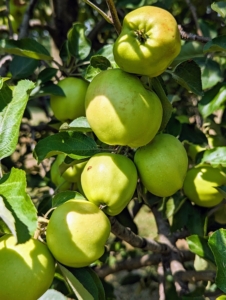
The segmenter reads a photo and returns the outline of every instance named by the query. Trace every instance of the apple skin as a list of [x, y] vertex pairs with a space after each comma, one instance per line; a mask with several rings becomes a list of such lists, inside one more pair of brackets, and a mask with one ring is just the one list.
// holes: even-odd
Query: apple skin
[[215, 206], [220, 203], [223, 199], [223, 197], [219, 191], [214, 187], [220, 186], [226, 184], [226, 177], [225, 173], [218, 168], [214, 168], [211, 166], [199, 166], [201, 167], [196, 167], [189, 169], [187, 173], [185, 178], [183, 187], [184, 193], [188, 198], [191, 201], [200, 206], [205, 207], [211, 207]]
[[61, 96], [51, 95], [50, 100], [50, 105], [55, 117], [61, 122], [70, 121], [82, 116], [85, 116], [85, 109], [84, 104], [86, 92], [89, 84], [88, 82], [80, 78], [68, 77], [58, 82], [58, 86], [64, 91], [65, 97]]
[[1, 264], [0, 273], [0, 299], [5, 300], [36, 300], [43, 295], [50, 286], [53, 280], [55, 271], [55, 260], [45, 244], [33, 238], [22, 244], [16, 244], [15, 237], [10, 234], [7, 234], [0, 238], [0, 266]]
[[162, 120], [162, 106], [160, 100], [156, 94], [152, 91], [147, 90], [136, 76], [127, 73], [119, 69], [109, 69], [100, 73], [93, 79], [88, 88], [85, 101], [86, 115], [88, 121], [92, 129], [100, 141], [109, 145], [126, 145], [132, 148], [136, 148], [144, 145], [151, 141], [159, 130]]
[[114, 58], [118, 66], [126, 72], [149, 76], [150, 77], [154, 77], [158, 76], [165, 71], [165, 70], [180, 52], [181, 48], [181, 42], [180, 35], [176, 21], [172, 14], [161, 8], [153, 6], [143, 6], [128, 13], [124, 18], [121, 32], [114, 44], [113, 50]]
[[72, 189], [71, 188], [72, 183], [66, 180], [66, 179], [61, 176], [59, 168], [60, 164], [63, 163], [64, 159], [65, 159], [65, 155], [63, 154], [59, 154], [56, 158], [54, 162], [52, 164], [50, 170], [50, 176], [51, 180], [54, 184], [58, 190], [59, 191], [63, 191]]
[[180, 141], [175, 137], [169, 134], [159, 134], [147, 145], [143, 147], [137, 149], [134, 158], [135, 165], [137, 166], [138, 172], [140, 176], [140, 179], [146, 189], [151, 193], [157, 196], [161, 197], [165, 197], [173, 195], [177, 191], [182, 188], [184, 179], [185, 178], [188, 166], [188, 159], [186, 151], [184, 147]]
[[87, 266], [94, 262], [102, 256], [105, 250], [105, 244], [109, 236], [111, 227], [110, 222], [106, 215], [94, 204], [85, 200], [76, 200], [72, 199], [72, 200], [67, 201], [55, 209], [51, 216], [47, 227], [46, 236], [47, 244], [54, 257], [61, 263], [70, 267], [78, 268]]
[[81, 183], [84, 194], [88, 200], [98, 206], [102, 206], [105, 213], [112, 216], [118, 215], [129, 203], [135, 191], [137, 183], [137, 170], [132, 160], [123, 155], [110, 153], [100, 153], [91, 157], [87, 163], [81, 175]]

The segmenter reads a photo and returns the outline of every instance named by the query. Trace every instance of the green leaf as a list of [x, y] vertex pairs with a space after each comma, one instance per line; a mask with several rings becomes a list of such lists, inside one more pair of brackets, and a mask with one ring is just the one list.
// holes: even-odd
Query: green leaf
[[178, 83], [189, 91], [193, 92], [195, 94], [200, 95], [198, 96], [203, 95], [201, 77], [201, 72], [200, 68], [195, 61], [185, 61], [177, 66], [174, 72], [170, 72], [173, 77]]
[[220, 1], [218, 2], [214, 2], [211, 4], [211, 8], [219, 14], [222, 18], [226, 18], [226, 2], [224, 1]]
[[26, 173], [22, 170], [12, 168], [10, 173], [5, 174], [0, 181], [0, 216], [17, 239], [19, 243], [24, 243], [33, 236], [35, 231], [37, 227], [37, 213], [36, 209], [29, 196], [26, 192]]
[[86, 118], [87, 117], [80, 117], [70, 122], [72, 123], [66, 124], [68, 123], [63, 123], [59, 130], [62, 131], [73, 131], [88, 132], [92, 132], [92, 130]]
[[117, 65], [114, 59], [113, 50], [113, 44], [109, 44], [107, 45], [106, 45], [99, 49], [96, 53], [98, 55], [103, 56], [109, 60], [107, 61], [110, 61], [112, 67], [117, 67]]
[[226, 84], [224, 83], [218, 83], [218, 84], [208, 91], [206, 92], [205, 93], [198, 105], [199, 110], [203, 117], [205, 118], [207, 117], [217, 110], [224, 107], [224, 106], [226, 102]]
[[22, 56], [28, 57], [39, 60], [52, 60], [52, 58], [46, 48], [35, 40], [30, 38], [27, 38], [18, 40], [6, 39], [2, 39], [0, 42], [0, 50], [1, 50], [6, 53]]
[[96, 56], [92, 56], [90, 60], [90, 65], [95, 68], [99, 68], [101, 70], [107, 70], [110, 66], [111, 68], [111, 64], [110, 62], [106, 57], [99, 55], [94, 55]]
[[66, 297], [61, 293], [53, 289], [51, 289], [47, 290], [40, 298], [37, 299], [40, 300], [67, 300], [68, 298]]
[[34, 153], [35, 158], [37, 159], [39, 163], [44, 159], [62, 153], [68, 154], [72, 158], [76, 159], [88, 157], [100, 152], [99, 148], [93, 139], [79, 132], [74, 132], [70, 134], [67, 132], [62, 132], [46, 137], [39, 141], [35, 148]]
[[0, 147], [0, 160], [12, 154], [16, 147], [18, 140], [19, 133], [19, 129], [22, 118], [29, 96], [29, 91], [34, 88], [34, 83], [30, 81], [26, 80], [20, 80], [17, 85], [12, 92], [6, 84], [0, 91], [0, 142], [1, 140]]
[[58, 70], [54, 68], [45, 68], [45, 69], [41, 71], [38, 75], [38, 79], [43, 83], [47, 82], [53, 78], [56, 74]]
[[15, 56], [10, 64], [9, 70], [11, 73], [14, 79], [17, 79], [15, 80], [26, 78], [33, 74], [35, 70], [39, 65], [39, 61], [28, 57], [25, 57]]
[[200, 163], [203, 164], [209, 164], [215, 167], [220, 166], [226, 167], [226, 147], [222, 146], [223, 147], [217, 147], [212, 149], [208, 149], [204, 151], [202, 158]]
[[103, 286], [99, 278], [95, 272], [89, 267], [86, 267], [82, 268], [69, 268], [69, 269], [74, 276], [79, 280], [92, 296], [93, 296], [94, 300], [105, 300], [105, 294]]
[[212, 88], [214, 86], [219, 82], [221, 82], [223, 79], [222, 70], [221, 72], [220, 66], [218, 63], [211, 59], [205, 59], [199, 59], [195, 60], [201, 68], [202, 75], [201, 80], [202, 78], [202, 84], [203, 90]]
[[226, 35], [221, 35], [223, 36], [219, 36], [206, 43], [203, 49], [204, 53], [215, 52], [222, 51], [226, 51]]
[[64, 92], [63, 91], [59, 86], [55, 84], [50, 81], [48, 82], [47, 82], [43, 85], [36, 86], [35, 89], [33, 89], [30, 95], [33, 98], [37, 98], [39, 96], [50, 95], [65, 96]]
[[94, 68], [93, 66], [89, 65], [86, 69], [86, 71], [84, 77], [87, 81], [91, 82], [95, 76], [101, 72], [102, 70], [98, 68]]
[[74, 23], [72, 27], [69, 31], [67, 36], [68, 38], [68, 48], [72, 56], [73, 56], [79, 60], [83, 60], [89, 55], [91, 48], [91, 43], [87, 37], [85, 35], [85, 27], [83, 24], [79, 23]]
[[187, 42], [183, 45], [182, 46], [180, 54], [176, 57], [174, 61], [172, 62], [171, 67], [174, 68], [179, 64], [185, 61], [200, 57], [204, 57], [203, 50], [203, 46], [201, 43], [194, 41], [190, 42]]
[[186, 200], [186, 197], [183, 196], [179, 193], [177, 193], [172, 196], [168, 198], [166, 198], [163, 204], [163, 208], [164, 214], [167, 219], [169, 218], [176, 213], [177, 213], [182, 206]]
[[52, 207], [56, 207], [60, 205], [69, 200], [74, 199], [79, 199], [86, 200], [85, 197], [76, 191], [62, 191], [64, 192], [60, 192], [53, 197], [52, 200]]
[[213, 253], [217, 267], [216, 281], [215, 281], [219, 289], [220, 288], [225, 294], [226, 292], [226, 270], [225, 265], [226, 267], [226, 258], [225, 254], [226, 250], [226, 230], [224, 229], [220, 229], [216, 231], [209, 237], [209, 239], [208, 243]]
[[203, 258], [215, 263], [214, 257], [208, 244], [208, 239], [197, 235], [192, 235], [186, 238], [190, 251], [198, 255]]
[[[59, 268], [62, 273], [62, 274], [69, 285], [76, 296], [78, 300], [96, 300], [89, 292], [79, 280], [65, 267], [59, 263], [58, 264]], [[78, 270], [80, 270], [79, 268]]]

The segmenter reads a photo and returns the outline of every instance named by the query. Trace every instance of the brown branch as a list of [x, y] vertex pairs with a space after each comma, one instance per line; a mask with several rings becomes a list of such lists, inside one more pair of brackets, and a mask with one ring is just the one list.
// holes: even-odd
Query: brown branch
[[198, 35], [190, 33], [185, 32], [180, 24], [179, 26], [178, 24], [178, 28], [182, 39], [185, 40], [197, 41], [203, 43], [205, 43], [211, 40], [211, 38], [207, 37], [205, 37]]
[[[172, 250], [168, 258], [167, 256], [167, 261], [169, 258], [169, 263], [171, 272], [173, 276], [176, 290], [179, 296], [181, 296], [189, 293], [188, 287], [187, 283], [182, 280], [181, 279], [181, 274], [185, 271], [180, 254], [179, 250], [176, 247], [174, 243], [175, 243], [173, 235], [171, 235], [170, 231], [170, 227], [168, 223], [168, 220], [164, 219], [161, 212], [160, 212], [156, 206], [152, 206], [151, 208], [155, 218], [159, 234], [159, 240], [160, 242], [168, 245], [168, 247]], [[163, 261], [164, 259], [164, 253], [163, 255]]]
[[35, 6], [38, 1], [39, 0], [30, 0], [30, 2], [23, 17], [22, 23], [20, 27], [19, 34], [18, 38], [20, 39], [24, 38], [28, 36], [29, 26], [29, 21], [32, 17], [33, 15], [33, 11]]
[[[116, 273], [123, 270], [131, 271], [136, 269], [140, 269], [140, 268], [153, 265], [157, 265], [161, 262], [162, 256], [161, 254], [145, 254], [141, 256], [137, 256], [133, 258], [128, 258], [124, 260], [120, 261], [118, 261], [112, 265], [106, 265], [99, 267], [95, 267], [95, 271], [101, 279], [102, 278], [106, 277], [107, 275]], [[180, 254], [182, 261], [190, 261], [194, 259], [194, 254], [189, 251], [180, 251]]]
[[166, 300], [165, 289], [165, 275], [164, 268], [161, 262], [158, 266], [157, 273], [158, 273], [159, 287], [159, 300]]
[[184, 282], [185, 281], [193, 283], [197, 281], [209, 281], [214, 282], [215, 280], [216, 272], [208, 270], [206, 271], [199, 271], [191, 270], [189, 271], [178, 273], [178, 276], [181, 276], [181, 278]]
[[108, 6], [113, 24], [117, 33], [120, 34], [122, 26], [121, 27], [121, 23], [118, 17], [118, 14], [113, 0], [106, 0], [106, 2]]
[[153, 240], [142, 237], [132, 232], [130, 228], [127, 228], [120, 224], [116, 218], [114, 217], [109, 217], [109, 219], [111, 223], [111, 232], [116, 236], [121, 239], [125, 241], [134, 247], [143, 249], [144, 250], [149, 250], [153, 252], [160, 253], [167, 253], [171, 250], [167, 247], [167, 245], [159, 243]]
[[200, 27], [198, 22], [198, 18], [196, 12], [196, 7], [192, 4], [190, 0], [185, 0], [185, 1], [187, 4], [190, 10], [194, 20], [197, 30], [197, 34], [201, 36], [203, 35], [202, 32], [201, 28]]

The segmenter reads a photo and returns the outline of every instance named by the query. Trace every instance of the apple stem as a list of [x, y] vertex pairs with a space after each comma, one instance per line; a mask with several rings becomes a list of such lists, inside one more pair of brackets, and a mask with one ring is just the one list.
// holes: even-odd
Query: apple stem
[[108, 23], [113, 24], [113, 22], [111, 18], [103, 11], [90, 1], [88, 0], [83, 0], [84, 2], [90, 6], [100, 14]]

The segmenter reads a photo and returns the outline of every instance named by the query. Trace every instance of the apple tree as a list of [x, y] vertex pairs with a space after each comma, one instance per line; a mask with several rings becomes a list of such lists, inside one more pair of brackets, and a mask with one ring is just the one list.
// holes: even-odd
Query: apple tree
[[[0, 248], [0, 299], [24, 299], [24, 289], [31, 289], [27, 299], [78, 299], [89, 300], [150, 298], [155, 299], [226, 299], [226, 127], [225, 105], [226, 101], [226, 74], [225, 43], [226, 5], [225, 1], [175, 0], [115, 0], [64, 0], [5, 0], [0, 6]], [[29, 273], [20, 292], [13, 286]], [[38, 255], [43, 257], [40, 264], [37, 260]]]

